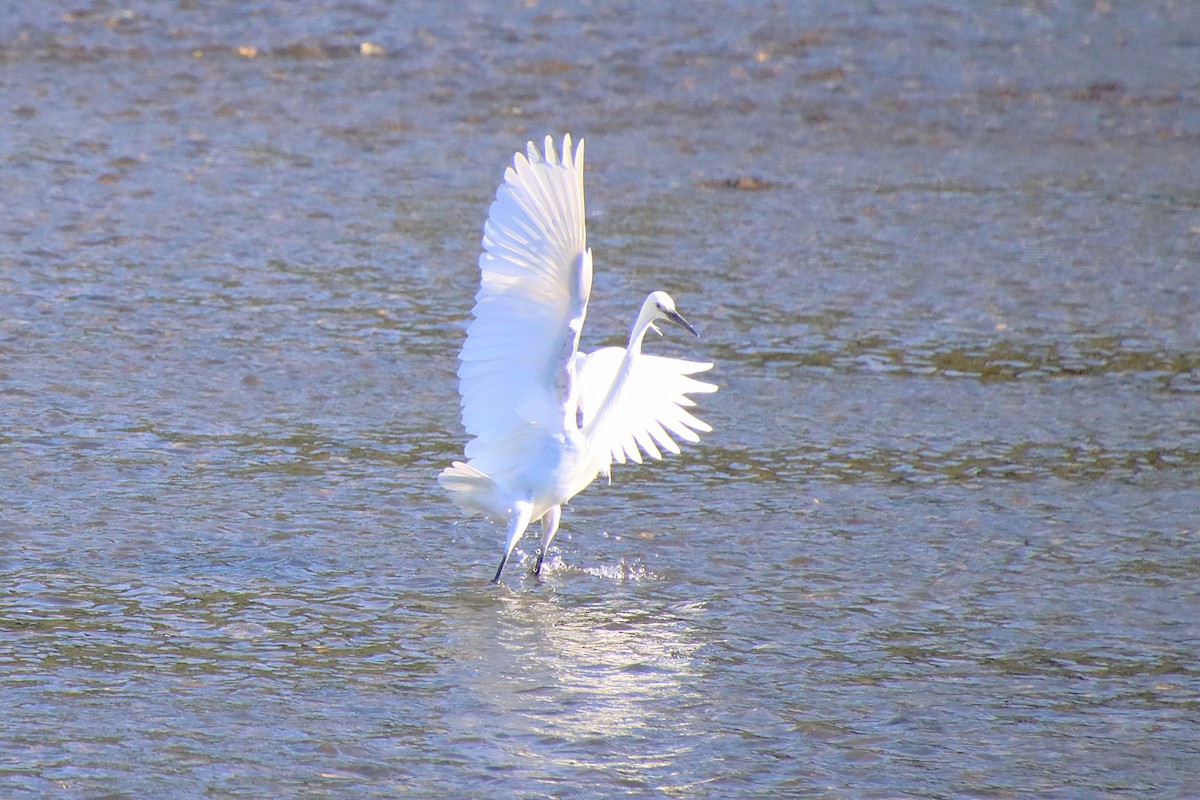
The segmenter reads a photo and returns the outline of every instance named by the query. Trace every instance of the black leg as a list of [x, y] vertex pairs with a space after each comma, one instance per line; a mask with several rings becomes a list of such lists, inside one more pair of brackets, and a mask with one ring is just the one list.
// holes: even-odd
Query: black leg
[[542, 519], [543, 536], [540, 550], [532, 574], [539, 577], [545, 555], [558, 530], [561, 515], [561, 506], [554, 506], [548, 510]]
[[507, 552], [502, 558], [494, 577], [490, 583], [499, 584], [502, 572], [506, 563], [508, 556]]

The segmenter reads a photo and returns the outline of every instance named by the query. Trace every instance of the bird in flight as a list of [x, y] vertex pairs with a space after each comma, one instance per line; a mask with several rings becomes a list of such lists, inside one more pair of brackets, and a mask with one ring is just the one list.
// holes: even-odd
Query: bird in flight
[[606, 347], [587, 354], [578, 350], [592, 283], [592, 253], [586, 242], [583, 181], [584, 140], [573, 150], [570, 134], [564, 136], [561, 159], [548, 135], [540, 154], [532, 141], [506, 171], [484, 227], [481, 282], [458, 369], [463, 423], [471, 438], [465, 446], [466, 462], [456, 461], [437, 478], [459, 508], [507, 525], [505, 549], [492, 583], [498, 583], [508, 558], [531, 523], [541, 520], [542, 539], [533, 573], [537, 575], [559, 526], [562, 506], [601, 475], [608, 476], [613, 463], [642, 462], [642, 452], [655, 459], [681, 451], [674, 438], [694, 442], [713, 429], [686, 410], [696, 404], [686, 395], [716, 391], [717, 387], [689, 376], [711, 369], [712, 364], [641, 353], [644, 335], [661, 321], [670, 321], [697, 335], [666, 292], [654, 291], [645, 298], [632, 328], [627, 347]]

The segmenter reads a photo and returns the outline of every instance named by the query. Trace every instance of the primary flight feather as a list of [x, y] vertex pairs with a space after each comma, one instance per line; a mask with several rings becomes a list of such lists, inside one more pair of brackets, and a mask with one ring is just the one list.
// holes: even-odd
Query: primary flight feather
[[695, 404], [686, 395], [716, 391], [717, 387], [689, 376], [712, 368], [712, 364], [641, 353], [644, 334], [659, 321], [671, 321], [697, 333], [677, 312], [671, 296], [658, 290], [647, 296], [634, 323], [627, 348], [607, 347], [586, 355], [577, 351], [592, 282], [592, 256], [586, 242], [583, 182], [584, 140], [574, 150], [567, 134], [559, 157], [549, 136], [540, 154], [532, 141], [507, 170], [484, 227], [481, 281], [458, 368], [464, 428], [471, 437], [465, 448], [466, 463], [457, 461], [440, 473], [439, 482], [462, 510], [508, 524], [505, 550], [493, 580], [498, 582], [513, 548], [532, 522], [542, 521], [543, 537], [533, 573], [538, 574], [561, 519], [561, 506], [618, 463], [680, 452], [676, 439], [694, 442], [712, 428], [687, 411]]

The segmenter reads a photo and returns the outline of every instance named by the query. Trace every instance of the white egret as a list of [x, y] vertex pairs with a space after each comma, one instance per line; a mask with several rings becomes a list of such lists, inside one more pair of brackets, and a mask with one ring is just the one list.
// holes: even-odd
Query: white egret
[[543, 535], [534, 573], [539, 575], [544, 557], [558, 529], [563, 505], [616, 463], [642, 462], [642, 451], [656, 459], [681, 450], [673, 437], [693, 442], [712, 428], [686, 411], [695, 404], [686, 394], [716, 391], [717, 387], [688, 376], [710, 369], [713, 364], [642, 354], [643, 336], [659, 321], [671, 321], [696, 334], [664, 291], [648, 294], [634, 323], [627, 347], [607, 347], [588, 354], [577, 352], [592, 284], [592, 254], [586, 243], [583, 182], [584, 141], [573, 151], [567, 134], [560, 160], [548, 135], [541, 155], [530, 141], [524, 154], [517, 153], [491, 206], [484, 229], [480, 287], [460, 359], [459, 375], [463, 423], [471, 439], [465, 446], [466, 463], [457, 461], [440, 473], [439, 482], [463, 511], [508, 524], [505, 551], [492, 582], [498, 582], [513, 548], [531, 523], [541, 520]]

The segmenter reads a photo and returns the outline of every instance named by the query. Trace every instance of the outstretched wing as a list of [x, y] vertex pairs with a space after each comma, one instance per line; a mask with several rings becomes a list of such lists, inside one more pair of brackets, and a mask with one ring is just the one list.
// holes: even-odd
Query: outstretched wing
[[512, 442], [521, 440], [533, 425], [559, 432], [574, 421], [574, 357], [585, 316], [592, 280], [591, 254], [586, 245], [582, 170], [584, 151], [582, 139], [572, 154], [571, 137], [566, 135], [560, 160], [551, 137], [546, 137], [542, 155], [530, 141], [525, 154], [517, 153], [491, 206], [484, 229], [480, 287], [460, 359], [459, 374], [464, 426], [472, 438], [465, 453], [488, 472], [488, 461], [513, 456]]
[[[594, 434], [610, 454], [610, 463], [642, 462], [642, 451], [656, 460], [664, 458], [659, 448], [678, 455], [680, 448], [675, 439], [698, 443], [698, 432], [711, 432], [711, 426], [693, 416], [687, 409], [696, 406], [687, 394], [716, 392], [718, 387], [688, 376], [711, 369], [712, 364], [667, 357], [639, 354], [630, 365], [630, 372], [620, 384], [619, 395]], [[583, 427], [591, 424], [611, 387], [616, 383], [626, 348], [608, 347], [579, 358], [580, 410]]]

